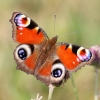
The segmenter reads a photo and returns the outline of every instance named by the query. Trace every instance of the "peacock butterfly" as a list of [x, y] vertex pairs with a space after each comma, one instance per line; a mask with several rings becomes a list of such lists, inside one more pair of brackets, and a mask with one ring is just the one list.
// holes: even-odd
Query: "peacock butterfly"
[[15, 42], [18, 42], [19, 44], [16, 48], [14, 52], [14, 57], [17, 63], [17, 69], [21, 70], [27, 73], [27, 74], [31, 74], [33, 75], [39, 80], [43, 82], [47, 85], [49, 86], [51, 84], [57, 86], [61, 85], [62, 82], [67, 80], [70, 76], [69, 73], [75, 71], [76, 71], [83, 66], [87, 64], [91, 64], [92, 59], [93, 61], [93, 56], [92, 52], [87, 49], [83, 48], [85, 47], [74, 45], [75, 44], [63, 43], [56, 43], [58, 38], [58, 36], [56, 36], [51, 39], [49, 39], [49, 38], [44, 30], [38, 26], [38, 24], [24, 14], [18, 12], [14, 12], [10, 21], [12, 24], [13, 30], [13, 34], [12, 36]]

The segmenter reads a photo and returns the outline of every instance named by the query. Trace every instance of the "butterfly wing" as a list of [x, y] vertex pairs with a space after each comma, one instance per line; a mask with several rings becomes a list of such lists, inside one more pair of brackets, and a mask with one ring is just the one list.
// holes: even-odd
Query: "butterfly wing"
[[90, 51], [87, 49], [86, 49], [83, 47], [75, 45], [64, 43], [58, 43], [57, 46], [57, 51], [56, 52], [60, 60], [64, 65], [68, 71], [76, 71], [81, 67], [87, 64], [91, 64], [92, 60], [93, 62], [94, 56], [91, 51]]
[[38, 45], [26, 44], [22, 44], [18, 45], [14, 52], [14, 57], [17, 63], [17, 69], [20, 70], [21, 70], [27, 73], [28, 74], [34, 74], [34, 72], [36, 65], [35, 67], [36, 63], [36, 62], [40, 54], [41, 49]]
[[14, 40], [19, 43], [20, 43], [19, 47], [18, 45], [14, 53], [14, 57], [17, 63], [17, 69], [19, 69], [26, 72], [26, 73], [33, 74], [34, 74], [35, 66], [38, 56], [39, 58], [40, 52], [42, 47], [49, 38], [48, 37], [42, 28], [39, 27], [37, 23], [36, 23], [31, 19], [25, 15], [21, 13], [15, 12], [14, 12], [11, 19], [10, 20], [11, 24], [12, 22], [13, 31], [13, 35], [12, 35]]
[[48, 41], [48, 36], [47, 35], [42, 28], [39, 27], [38, 24], [31, 19], [25, 15], [21, 13], [15, 12], [14, 12], [11, 19], [10, 20], [11, 24], [12, 22], [13, 31], [13, 35], [12, 35], [14, 40], [17, 42], [21, 43], [32, 44], [40, 44], [46, 41], [47, 39]]

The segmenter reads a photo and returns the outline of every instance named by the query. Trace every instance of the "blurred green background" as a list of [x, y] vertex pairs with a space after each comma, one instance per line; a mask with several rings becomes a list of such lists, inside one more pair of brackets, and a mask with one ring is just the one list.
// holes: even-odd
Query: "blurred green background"
[[[0, 100], [29, 100], [36, 97], [37, 93], [39, 93], [43, 96], [43, 100], [47, 100], [48, 94], [48, 87], [44, 84], [36, 79], [35, 77], [31, 75], [27, 75], [26, 73], [16, 70], [16, 65], [15, 61], [13, 57], [13, 52], [16, 47], [18, 44], [13, 41], [12, 36], [12, 26], [9, 20], [11, 17], [13, 12], [21, 12], [27, 15], [39, 24], [39, 26], [43, 28], [47, 33], [50, 38], [51, 38], [56, 35], [60, 36], [59, 40], [58, 41], [71, 43], [84, 46], [84, 47], [89, 48], [94, 45], [100, 44], [100, 0], [49, 0], [0, 0], [0, 23], [1, 21], [0, 28]], [[95, 87], [94, 89], [95, 84], [94, 79], [95, 81], [95, 76], [94, 67], [92, 66], [86, 66], [77, 71], [77, 72], [73, 74], [76, 86], [78, 92], [79, 100], [94, 100], [94, 93]], [[64, 87], [61, 86], [55, 89], [53, 95], [52, 100], [75, 100], [75, 96], [73, 90], [72, 84], [70, 79], [66, 82]], [[54, 31], [54, 17], [55, 13], [57, 15], [56, 19], [55, 30], [55, 34]], [[74, 31], [78, 31], [76, 33], [70, 34], [68, 33], [76, 32]], [[100, 84], [99, 86], [99, 91], [100, 89]]]

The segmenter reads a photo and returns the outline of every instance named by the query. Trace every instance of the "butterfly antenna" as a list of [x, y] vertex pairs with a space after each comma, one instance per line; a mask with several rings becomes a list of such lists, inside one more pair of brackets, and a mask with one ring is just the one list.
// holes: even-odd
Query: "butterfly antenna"
[[54, 88], [56, 87], [51, 84], [49, 86], [49, 91], [48, 100], [51, 100]]
[[55, 33], [55, 29], [56, 17], [56, 13], [54, 16], [54, 35]]
[[72, 32], [65, 35], [60, 36], [60, 38], [64, 36], [72, 34], [77, 33], [77, 31], [73, 32]]

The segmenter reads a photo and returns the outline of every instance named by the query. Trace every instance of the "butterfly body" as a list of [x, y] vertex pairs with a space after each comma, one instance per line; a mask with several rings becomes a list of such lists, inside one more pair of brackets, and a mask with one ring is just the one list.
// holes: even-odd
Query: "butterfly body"
[[89, 50], [84, 48], [84, 47], [79, 46], [66, 43], [57, 43], [58, 36], [56, 36], [51, 39], [49, 39], [47, 35], [43, 29], [39, 27], [37, 23], [36, 23], [31, 19], [25, 15], [21, 13], [15, 12], [15, 14], [14, 12], [10, 21], [12, 23], [13, 29], [13, 37], [14, 41], [19, 43], [19, 44], [15, 50], [14, 53], [14, 57], [17, 63], [17, 69], [21, 70], [29, 74], [31, 74], [35, 76], [35, 77], [43, 82], [47, 85], [53, 84], [54, 85], [59, 86], [62, 82], [66, 80], [70, 77], [69, 74], [71, 72], [76, 71], [84, 65], [89, 64], [91, 64], [91, 62], [93, 59], [93, 54]]

